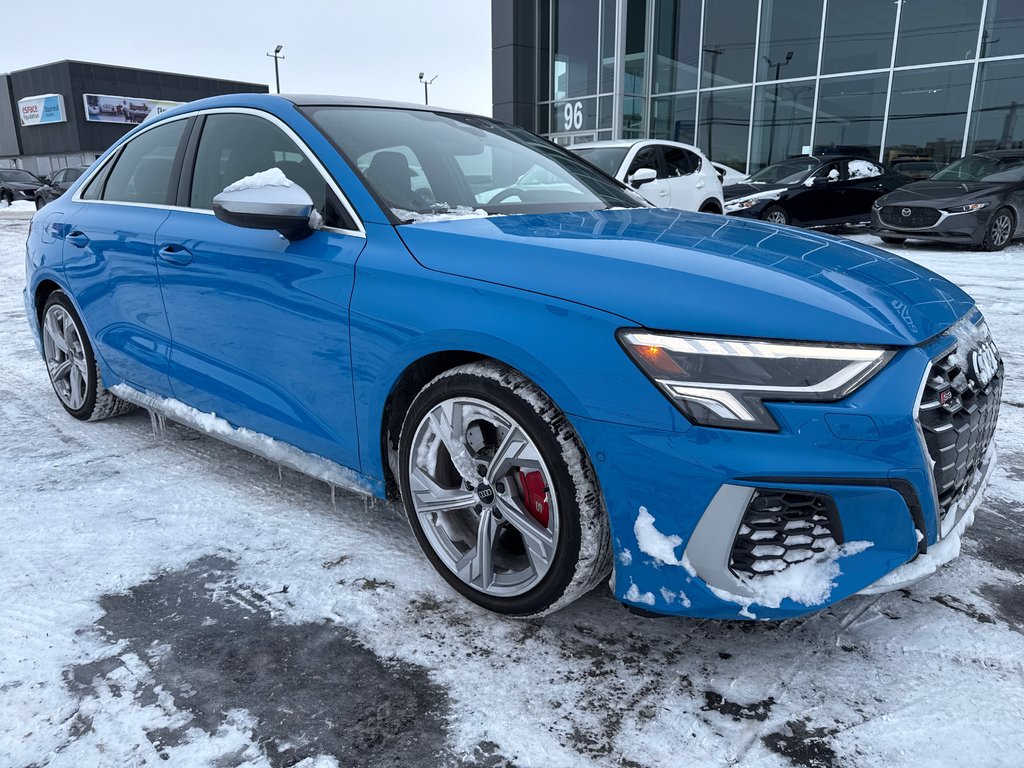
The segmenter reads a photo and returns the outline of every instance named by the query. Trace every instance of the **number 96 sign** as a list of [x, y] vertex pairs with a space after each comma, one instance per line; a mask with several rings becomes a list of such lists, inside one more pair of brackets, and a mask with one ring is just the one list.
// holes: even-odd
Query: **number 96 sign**
[[586, 102], [582, 101], [568, 102], [555, 107], [556, 120], [560, 131], [567, 132], [583, 130], [593, 130], [596, 122], [596, 117], [594, 113], [596, 105], [592, 99]]

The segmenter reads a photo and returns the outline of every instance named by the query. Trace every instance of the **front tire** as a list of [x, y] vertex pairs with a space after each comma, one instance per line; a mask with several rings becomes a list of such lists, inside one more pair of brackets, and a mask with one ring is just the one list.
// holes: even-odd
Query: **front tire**
[[1003, 250], [1012, 241], [1016, 228], [1016, 221], [1013, 212], [1008, 208], [1003, 207], [996, 211], [991, 218], [981, 246], [987, 251], [996, 251]]
[[788, 213], [782, 206], [776, 205], [770, 205], [763, 211], [761, 216], [762, 220], [775, 224], [784, 225], [790, 224], [790, 217]]
[[13, 193], [5, 189], [0, 195], [0, 201], [6, 202], [8, 206], [12, 206], [14, 201]]
[[418, 394], [406, 415], [399, 443], [399, 479], [404, 506], [419, 544], [435, 569], [460, 594], [486, 609], [510, 616], [537, 616], [556, 610], [588, 592], [607, 576], [611, 566], [608, 521], [593, 469], [580, 441], [565, 416], [540, 389], [516, 371], [493, 361], [464, 365], [439, 375]]
[[46, 203], [40, 195], [35, 198], [35, 204], [36, 210], [40, 210]]
[[70, 299], [62, 290], [55, 290], [48, 298], [44, 306], [41, 327], [45, 359], [51, 384], [62, 406], [74, 418], [85, 421], [96, 421], [120, 415], [133, 409], [132, 405], [114, 396], [103, 385], [90, 341]]

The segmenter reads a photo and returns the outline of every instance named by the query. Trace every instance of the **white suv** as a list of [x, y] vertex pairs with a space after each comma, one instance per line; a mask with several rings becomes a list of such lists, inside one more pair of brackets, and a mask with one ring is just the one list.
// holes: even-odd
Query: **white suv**
[[691, 145], [669, 141], [647, 140], [621, 140], [586, 143], [573, 145], [569, 149], [612, 176], [634, 187], [648, 200], [659, 207], [714, 213], [722, 213], [724, 208], [721, 182], [712, 164], [699, 148]]

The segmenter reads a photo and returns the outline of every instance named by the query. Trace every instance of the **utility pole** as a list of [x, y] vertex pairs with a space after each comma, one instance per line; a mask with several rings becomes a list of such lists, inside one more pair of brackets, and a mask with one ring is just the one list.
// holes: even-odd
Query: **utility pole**
[[773, 63], [767, 55], [763, 57], [769, 68], [775, 67], [775, 84], [772, 114], [772, 118], [769, 135], [769, 142], [767, 164], [771, 166], [773, 153], [779, 90], [779, 86], [778, 82], [780, 74], [780, 70], [782, 66], [788, 65], [793, 57], [794, 53], [790, 51], [786, 53], [785, 59]]
[[429, 86], [437, 79], [438, 75], [436, 75], [432, 78], [429, 81], [425, 79], [425, 73], [420, 71], [419, 76], [419, 82], [423, 83], [424, 89], [424, 101], [425, 105], [429, 105], [429, 99], [428, 90]]
[[266, 55], [274, 59], [275, 77], [276, 92], [279, 94], [281, 93], [279, 73], [279, 60], [286, 58], [280, 53], [284, 45], [277, 45], [273, 53], [267, 53]]

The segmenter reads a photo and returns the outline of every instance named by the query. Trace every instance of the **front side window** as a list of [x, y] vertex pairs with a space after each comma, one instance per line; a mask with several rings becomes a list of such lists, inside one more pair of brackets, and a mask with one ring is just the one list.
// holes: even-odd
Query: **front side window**
[[443, 214], [453, 212], [480, 211], [487, 214], [571, 211], [646, 206], [637, 196], [602, 174], [575, 155], [517, 127], [474, 116], [405, 109], [324, 106], [306, 108], [306, 113], [362, 176], [368, 188], [402, 221], [415, 221], [418, 214]]
[[76, 168], [66, 169], [65, 173], [64, 182], [71, 183], [75, 181], [80, 178], [83, 172], [81, 169]]
[[58, 184], [64, 182], [67, 172], [64, 170], [60, 170], [51, 176], [51, 184]]
[[174, 161], [187, 121], [180, 119], [156, 127], [134, 138], [125, 145], [107, 178], [100, 198], [107, 201], [146, 204], [168, 205], [174, 202], [174, 193], [171, 189], [171, 180]]
[[663, 179], [664, 175], [660, 168], [658, 161], [658, 151], [656, 146], [647, 146], [639, 150], [635, 156], [631, 164], [627, 173], [627, 178], [631, 176], [641, 169], [652, 169], [658, 172], [658, 177]]
[[291, 138], [275, 125], [261, 117], [249, 114], [213, 114], [206, 117], [196, 157], [190, 197], [190, 207], [211, 210], [213, 198], [228, 186], [248, 176], [274, 168], [281, 170], [289, 180], [300, 186], [309, 194], [317, 210], [323, 215], [327, 196], [326, 181]]

